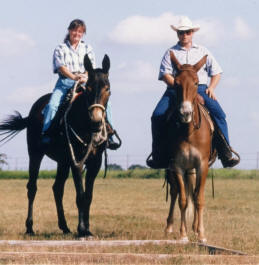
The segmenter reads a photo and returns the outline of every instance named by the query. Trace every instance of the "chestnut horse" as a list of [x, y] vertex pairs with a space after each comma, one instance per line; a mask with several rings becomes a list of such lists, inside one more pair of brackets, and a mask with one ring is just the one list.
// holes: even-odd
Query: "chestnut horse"
[[170, 144], [170, 158], [169, 166], [166, 172], [166, 178], [170, 186], [171, 202], [169, 214], [167, 221], [166, 233], [172, 233], [174, 204], [179, 193], [179, 205], [181, 214], [180, 239], [184, 241], [188, 241], [187, 233], [186, 214], [189, 198], [193, 200], [194, 206], [194, 219], [192, 227], [195, 233], [197, 233], [199, 241], [206, 241], [204, 234], [203, 216], [204, 202], [204, 191], [206, 179], [208, 173], [209, 163], [211, 152], [212, 134], [210, 125], [204, 114], [198, 101], [198, 95], [197, 91], [198, 83], [198, 78], [197, 73], [201, 67], [205, 64], [207, 55], [194, 65], [185, 64], [181, 65], [176, 58], [173, 52], [170, 53], [171, 61], [178, 71], [175, 80], [174, 88], [176, 91], [176, 114], [178, 122], [178, 127], [175, 131]]
[[[33, 204], [37, 189], [37, 180], [40, 166], [42, 159], [45, 154], [57, 162], [57, 173], [53, 188], [57, 211], [59, 228], [65, 233], [70, 233], [64, 214], [63, 201], [64, 186], [68, 177], [70, 168], [71, 168], [76, 191], [76, 202], [78, 210], [78, 226], [77, 230], [79, 236], [91, 236], [92, 234], [89, 229], [89, 215], [94, 182], [102, 164], [102, 154], [106, 147], [107, 135], [105, 120], [105, 110], [110, 94], [110, 85], [108, 77], [108, 73], [110, 66], [109, 56], [105, 55], [102, 64], [102, 69], [93, 69], [91, 61], [86, 54], [84, 61], [84, 66], [88, 74], [88, 80], [86, 84], [85, 89], [78, 93], [72, 99], [61, 124], [61, 130], [59, 134], [54, 136], [50, 145], [46, 147], [41, 142], [41, 135], [43, 119], [42, 111], [50, 99], [50, 94], [44, 96], [37, 100], [32, 107], [28, 116], [24, 118], [17, 112], [6, 120], [0, 124], [0, 131], [3, 131], [1, 135], [8, 134], [3, 140], [10, 139], [22, 130], [27, 128], [27, 139], [29, 158], [29, 180], [27, 186], [28, 191], [27, 194], [29, 202], [26, 224], [26, 233], [30, 234], [34, 234], [33, 227]], [[82, 181], [82, 177], [84, 166], [86, 167], [87, 171], [85, 179], [85, 190]]]

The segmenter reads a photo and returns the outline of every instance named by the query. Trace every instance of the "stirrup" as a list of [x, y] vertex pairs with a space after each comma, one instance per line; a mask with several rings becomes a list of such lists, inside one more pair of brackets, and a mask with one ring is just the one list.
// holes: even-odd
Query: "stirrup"
[[112, 150], [116, 150], [120, 147], [122, 142], [119, 136], [116, 131], [117, 130], [113, 130], [113, 136], [114, 134], [117, 139], [118, 139], [119, 143], [117, 143], [113, 141], [111, 142], [108, 138], [107, 144], [107, 148], [111, 149]]
[[168, 168], [168, 164], [164, 163], [164, 165], [161, 161], [159, 162], [157, 161], [152, 158], [152, 153], [151, 153], [146, 160], [146, 165], [151, 168], [154, 169], [163, 169]]

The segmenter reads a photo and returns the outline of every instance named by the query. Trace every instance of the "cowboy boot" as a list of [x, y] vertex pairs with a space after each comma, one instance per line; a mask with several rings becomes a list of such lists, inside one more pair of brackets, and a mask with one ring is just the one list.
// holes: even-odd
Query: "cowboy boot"
[[148, 157], [146, 161], [147, 166], [151, 167], [149, 168], [158, 169], [167, 168], [169, 163], [169, 158], [168, 154], [167, 147], [166, 143], [159, 137], [159, 139], [156, 139], [156, 137], [153, 137], [152, 150], [152, 152]]
[[[218, 154], [218, 156], [221, 161], [224, 168], [237, 166], [236, 165], [240, 162], [240, 157], [230, 146], [227, 142], [225, 138], [219, 129], [216, 129], [215, 140], [215, 144]], [[232, 152], [237, 156], [238, 157], [233, 157]]]
[[113, 139], [113, 135], [117, 135], [116, 131], [112, 128], [108, 121], [106, 119], [106, 125], [108, 137], [108, 143], [107, 148], [109, 148], [111, 150], [117, 150], [121, 145], [121, 141], [120, 143], [116, 143]]

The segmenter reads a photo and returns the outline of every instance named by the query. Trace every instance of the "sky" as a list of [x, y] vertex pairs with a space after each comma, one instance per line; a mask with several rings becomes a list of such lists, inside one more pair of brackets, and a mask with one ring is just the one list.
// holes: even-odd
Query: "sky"
[[[223, 69], [222, 78], [216, 90], [217, 97], [227, 116], [231, 146], [242, 156], [239, 168], [255, 168], [257, 164], [256, 158], [259, 151], [259, 111], [258, 107], [259, 93], [258, 56], [259, 38], [259, 0], [216, 0], [212, 1], [202, 0], [171, 1], [167, 0], [133, 0], [129, 1], [109, 0], [90, 1], [84, 0], [39, 0], [10, 0], [1, 2], [0, 19], [0, 61], [1, 81], [0, 120], [4, 119], [16, 109], [25, 117], [29, 112], [32, 105], [40, 96], [53, 90], [57, 77], [52, 71], [52, 57], [54, 48], [64, 40], [69, 23], [76, 18], [83, 19], [87, 26], [87, 33], [83, 40], [93, 47], [96, 56], [97, 66], [101, 66], [104, 54], [108, 54], [111, 60], [110, 79], [112, 93], [111, 98], [114, 126], [122, 139], [122, 146], [117, 152], [109, 151], [109, 162], [119, 164], [125, 168], [133, 164], [145, 164], [145, 159], [151, 151], [151, 125], [150, 118], [155, 107], [165, 90], [165, 84], [157, 79], [160, 62], [166, 50], [177, 42], [177, 36], [170, 26], [178, 21], [179, 16], [186, 15], [195, 23], [199, 23], [202, 29], [194, 34], [193, 42], [207, 46]], [[0, 153], [5, 153], [12, 164], [17, 163], [27, 168], [27, 159], [26, 134], [24, 130], [10, 142], [0, 148]]]

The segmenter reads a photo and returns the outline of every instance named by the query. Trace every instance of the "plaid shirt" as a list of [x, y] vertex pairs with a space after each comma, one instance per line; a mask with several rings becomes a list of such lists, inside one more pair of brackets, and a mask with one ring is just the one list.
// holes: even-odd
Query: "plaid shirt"
[[204, 55], [208, 55], [206, 63], [202, 67], [198, 72], [199, 84], [208, 84], [208, 78], [223, 72], [220, 66], [212, 55], [207, 48], [199, 45], [193, 44], [191, 48], [188, 50], [176, 43], [176, 45], [168, 49], [165, 54], [162, 60], [160, 67], [159, 75], [158, 79], [161, 80], [165, 74], [171, 74], [175, 77], [176, 71], [171, 63], [170, 56], [170, 51], [173, 51], [176, 57], [180, 64], [189, 64], [193, 65], [199, 61]]
[[53, 71], [54, 73], [58, 73], [58, 69], [62, 66], [63, 66], [67, 67], [70, 72], [78, 72], [83, 73], [85, 72], [84, 65], [84, 57], [87, 53], [93, 65], [93, 68], [95, 68], [95, 56], [93, 50], [91, 46], [86, 44], [82, 41], [80, 41], [76, 49], [75, 49], [71, 46], [69, 41], [66, 41], [66, 42], [59, 45], [55, 48], [53, 56]]

